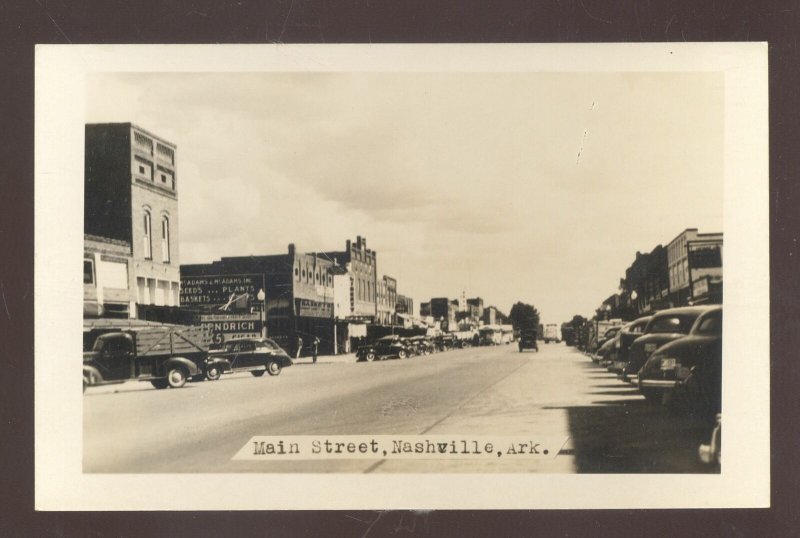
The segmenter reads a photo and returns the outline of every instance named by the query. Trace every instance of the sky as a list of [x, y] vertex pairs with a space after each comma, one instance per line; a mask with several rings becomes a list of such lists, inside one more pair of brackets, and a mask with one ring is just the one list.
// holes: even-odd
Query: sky
[[377, 253], [378, 273], [398, 279], [398, 293], [412, 297], [416, 305], [433, 297], [477, 297], [507, 313], [517, 300], [536, 306], [544, 323], [561, 323], [579, 314], [590, 317], [605, 298], [616, 292], [620, 279], [637, 254], [667, 243], [687, 227], [706, 232], [722, 231], [724, 79], [722, 73], [272, 73], [106, 73], [90, 76], [87, 88], [87, 123], [131, 122], [177, 145], [176, 158], [179, 210], [179, 254], [181, 263], [207, 263], [225, 256], [285, 253], [290, 242], [301, 252], [344, 250], [345, 240], [361, 235]]

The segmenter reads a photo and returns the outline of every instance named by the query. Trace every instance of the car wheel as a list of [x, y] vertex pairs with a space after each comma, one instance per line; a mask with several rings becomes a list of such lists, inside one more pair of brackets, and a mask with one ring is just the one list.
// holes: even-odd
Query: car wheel
[[221, 370], [219, 366], [215, 364], [208, 366], [206, 373], [206, 377], [209, 381], [213, 381], [218, 380], [221, 376]]
[[255, 377], [260, 377], [264, 375], [265, 371], [266, 370], [251, 370], [250, 373]]
[[278, 362], [274, 361], [270, 361], [267, 365], [267, 372], [272, 376], [276, 376], [280, 374], [281, 372], [282, 367], [281, 366]]
[[159, 389], [166, 389], [169, 385], [167, 380], [165, 379], [153, 379], [155, 380], [151, 380], [151, 383], [154, 388]]
[[167, 374], [167, 379], [168, 385], [172, 388], [180, 388], [184, 386], [187, 380], [187, 373], [183, 367], [172, 367]]
[[371, 362], [375, 361], [376, 357], [375, 353], [373, 352], [368, 352], [365, 357], [365, 360], [369, 362]]
[[401, 359], [403, 359], [407, 358], [407, 354], [406, 351], [402, 350], [401, 349], [398, 353], [398, 357]]

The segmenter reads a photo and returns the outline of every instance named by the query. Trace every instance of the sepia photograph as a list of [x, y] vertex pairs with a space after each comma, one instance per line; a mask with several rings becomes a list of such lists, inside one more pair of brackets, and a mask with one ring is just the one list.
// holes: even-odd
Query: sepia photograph
[[[761, 44], [650, 45], [295, 47], [49, 47], [36, 53], [43, 112], [56, 83], [72, 71], [73, 106], [55, 124], [37, 116], [37, 138], [69, 140], [60, 147], [37, 143], [37, 186], [61, 183], [37, 200], [37, 233], [70, 290], [62, 304], [59, 372], [46, 367], [41, 332], [37, 339], [37, 437], [54, 438], [60, 430], [44, 429], [63, 394], [67, 450], [57, 458], [37, 452], [37, 491], [45, 468], [69, 468], [92, 495], [60, 505], [109, 510], [120, 502], [94, 497], [108, 485], [166, 479], [183, 500], [145, 500], [143, 508], [251, 508], [255, 505], [199, 504], [200, 491], [233, 488], [235, 496], [276, 483], [296, 489], [295, 497], [276, 507], [302, 507], [326, 485], [348, 483], [359, 493], [330, 500], [330, 508], [371, 506], [370, 498], [407, 507], [441, 506], [467, 495], [485, 507], [616, 507], [707, 506], [758, 506], [769, 502], [769, 381], [766, 171], [766, 48]], [[492, 485], [507, 483], [520, 492], [552, 485], [554, 497], [487, 501]], [[63, 229], [45, 228], [42, 207], [64, 208]], [[641, 500], [642, 493], [666, 484], [673, 489], [659, 500]], [[59, 282], [37, 278], [37, 302]], [[82, 392], [77, 383], [78, 333], [82, 335]], [[446, 484], [462, 484], [460, 495], [438, 498]], [[83, 290], [71, 272], [82, 254]], [[695, 484], [695, 492], [682, 496], [678, 484]], [[395, 496], [385, 494], [385, 484], [402, 484]]]

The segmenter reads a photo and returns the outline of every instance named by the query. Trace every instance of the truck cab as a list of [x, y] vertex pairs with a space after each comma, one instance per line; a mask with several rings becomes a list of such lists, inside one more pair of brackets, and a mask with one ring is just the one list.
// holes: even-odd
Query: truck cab
[[160, 352], [140, 353], [137, 349], [136, 332], [119, 331], [107, 333], [97, 337], [92, 351], [84, 352], [83, 363], [83, 385], [85, 390], [87, 386], [121, 383], [130, 380], [150, 381], [154, 387], [161, 389], [169, 387], [181, 388], [189, 378], [203, 374], [196, 361], [206, 358], [204, 353], [193, 353], [187, 357], [177, 356], [170, 352]]

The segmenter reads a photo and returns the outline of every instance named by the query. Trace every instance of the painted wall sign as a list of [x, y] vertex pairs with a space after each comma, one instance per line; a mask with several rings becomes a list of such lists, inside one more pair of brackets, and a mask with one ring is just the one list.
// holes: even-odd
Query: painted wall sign
[[257, 296], [259, 290], [264, 289], [263, 275], [242, 274], [238, 275], [203, 276], [197, 277], [189, 276], [181, 277], [180, 304], [184, 306], [220, 306], [226, 304], [232, 295], [240, 296], [248, 293], [251, 306], [258, 303]]
[[220, 344], [238, 338], [257, 338], [261, 336], [262, 328], [262, 323], [260, 318], [260, 314], [216, 314], [212, 315], [202, 315], [200, 319], [201, 326], [209, 330], [212, 335], [212, 341], [216, 344]]

